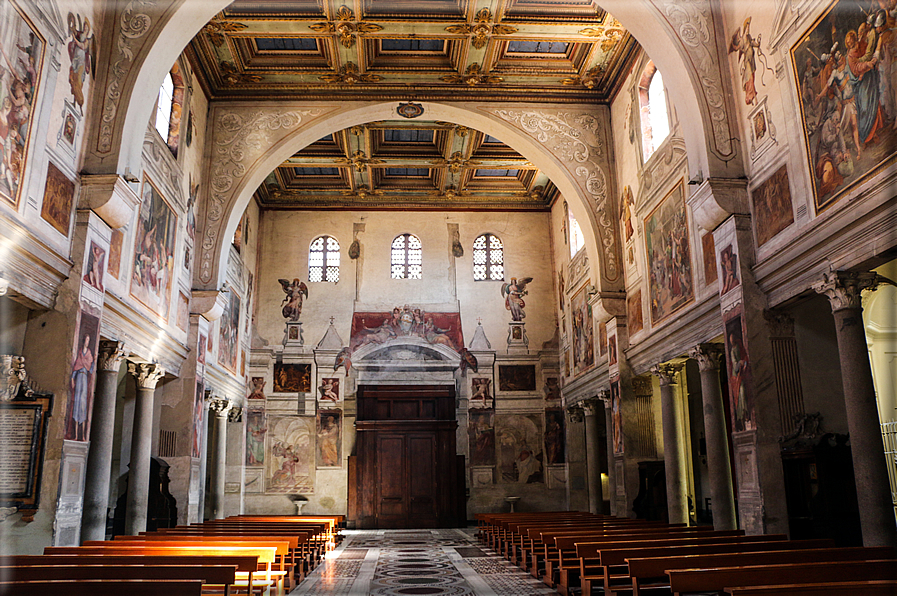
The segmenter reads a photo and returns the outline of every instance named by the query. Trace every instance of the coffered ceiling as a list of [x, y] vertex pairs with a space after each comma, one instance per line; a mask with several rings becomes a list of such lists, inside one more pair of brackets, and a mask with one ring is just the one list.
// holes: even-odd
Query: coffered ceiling
[[[607, 103], [619, 88], [637, 54], [639, 46], [621, 25], [592, 0], [238, 0], [211, 20], [191, 42], [186, 53], [200, 82], [212, 100], [266, 99], [444, 101]], [[414, 120], [379, 122], [337, 132], [304, 149], [271, 173], [255, 195], [264, 208], [280, 208], [545, 210], [558, 192], [545, 175], [508, 146], [482, 132], [442, 122]]]

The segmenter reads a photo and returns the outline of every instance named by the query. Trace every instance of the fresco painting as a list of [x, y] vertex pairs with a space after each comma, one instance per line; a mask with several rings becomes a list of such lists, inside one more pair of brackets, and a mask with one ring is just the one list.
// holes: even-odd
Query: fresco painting
[[142, 200], [137, 223], [132, 275], [130, 285], [130, 294], [157, 315], [167, 320], [169, 312], [177, 225], [177, 218], [175, 213], [149, 179], [145, 179], [142, 188]]
[[664, 198], [645, 220], [645, 236], [647, 260], [649, 265], [649, 293], [651, 317], [652, 324], [656, 325], [693, 300], [694, 292], [687, 216], [684, 198], [684, 182], [680, 182]]
[[627, 312], [628, 326], [630, 337], [643, 329], [643, 318], [641, 294], [641, 290], [637, 288], [627, 299]]
[[275, 363], [274, 368], [274, 372], [273, 393], [286, 393], [311, 392], [311, 364], [283, 364]]
[[624, 451], [624, 444], [622, 426], [622, 419], [620, 397], [619, 381], [614, 381], [610, 384], [611, 402], [612, 424], [614, 454], [622, 454]]
[[715, 241], [712, 233], [706, 233], [701, 238], [705, 285], [715, 284], [718, 278], [715, 249]]
[[548, 465], [561, 465], [566, 462], [565, 453], [565, 420], [564, 411], [559, 408], [547, 408], [545, 411], [545, 463]]
[[754, 429], [753, 412], [753, 397], [751, 391], [751, 368], [744, 338], [743, 324], [739, 309], [726, 316], [725, 328], [726, 332], [725, 340], [726, 358], [733, 423], [733, 430], [737, 432]]
[[752, 191], [751, 196], [753, 204], [754, 225], [758, 246], [763, 246], [767, 242], [794, 222], [794, 218], [788, 176], [787, 167], [784, 165], [768, 179]]
[[594, 341], [593, 324], [591, 307], [588, 303], [586, 289], [589, 284], [587, 283], [574, 295], [571, 301], [573, 341], [573, 374], [575, 378], [594, 366]]
[[98, 317], [85, 310], [81, 310], [80, 322], [75, 344], [70, 382], [68, 403], [66, 409], [65, 440], [88, 441], [89, 435], [94, 385], [96, 377], [96, 360], [99, 337], [100, 322]]
[[492, 408], [494, 404], [491, 385], [492, 381], [488, 378], [475, 378], [471, 378], [471, 396], [469, 399], [469, 408]]
[[316, 434], [317, 441], [316, 456], [316, 464], [318, 468], [340, 468], [342, 461], [342, 451], [341, 447], [342, 437], [341, 433], [342, 423], [342, 410], [320, 410], [317, 417]]
[[544, 464], [542, 414], [496, 414], [495, 421], [496, 448], [501, 481], [506, 483], [527, 484], [544, 482], [543, 462]]
[[495, 465], [496, 461], [495, 452], [495, 414], [493, 409], [489, 408], [471, 410], [469, 414], [468, 430], [470, 466], [486, 466]]
[[265, 457], [265, 438], [267, 431], [267, 422], [265, 409], [261, 407], [253, 407], [246, 410], [246, 466], [260, 466], [264, 465]]
[[499, 365], [499, 390], [509, 392], [536, 391], [535, 365]]
[[286, 417], [269, 416], [268, 420], [266, 442], [266, 492], [278, 494], [308, 494], [313, 492], [314, 485], [315, 437], [315, 418], [290, 416]]
[[204, 416], [204, 384], [201, 379], [196, 382], [194, 398], [193, 415], [193, 439], [191, 452], [192, 458], [200, 458], [202, 453], [202, 443]]
[[120, 275], [122, 252], [124, 237], [124, 229], [113, 229], [111, 235], [109, 253], [107, 261], [107, 273], [116, 280], [120, 279]]
[[52, 227], [65, 236], [69, 235], [70, 222], [73, 206], [75, 190], [75, 184], [58, 169], [53, 163], [49, 161], [44, 196], [41, 211], [41, 217], [49, 223]]
[[240, 345], [239, 338], [240, 298], [235, 291], [230, 291], [228, 301], [223, 313], [219, 320], [219, 339], [218, 362], [232, 372], [236, 372]]

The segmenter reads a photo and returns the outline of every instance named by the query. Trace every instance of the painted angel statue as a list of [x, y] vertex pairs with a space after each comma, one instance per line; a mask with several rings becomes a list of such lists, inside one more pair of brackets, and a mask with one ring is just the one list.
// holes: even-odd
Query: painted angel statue
[[283, 306], [282, 311], [282, 316], [292, 322], [298, 321], [301, 314], [303, 299], [308, 297], [308, 289], [305, 283], [295, 277], [291, 282], [285, 279], [278, 279], [286, 295], [282, 303]]
[[501, 288], [502, 295], [505, 299], [506, 309], [510, 311], [513, 321], [521, 321], [525, 318], [525, 314], [524, 310], [525, 304], [523, 296], [527, 295], [526, 285], [534, 280], [532, 277], [526, 277], [519, 279], [512, 277], [510, 283], [503, 284]]

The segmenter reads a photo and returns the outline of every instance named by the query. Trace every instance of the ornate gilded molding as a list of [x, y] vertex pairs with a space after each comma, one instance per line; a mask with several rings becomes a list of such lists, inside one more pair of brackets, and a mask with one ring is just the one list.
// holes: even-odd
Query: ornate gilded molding
[[441, 77], [442, 81], [453, 84], [465, 84], [469, 86], [475, 86], [483, 84], [498, 84], [504, 81], [502, 77], [490, 75], [481, 72], [481, 66], [477, 63], [473, 63], [467, 67], [463, 74], [446, 75]]
[[335, 163], [342, 165], [347, 165], [353, 168], [358, 172], [363, 172], [368, 165], [372, 165], [385, 163], [384, 160], [375, 158], [367, 158], [365, 151], [357, 150], [349, 158], [343, 157], [335, 159]]
[[384, 28], [380, 25], [356, 20], [354, 13], [351, 9], [344, 5], [337, 10], [336, 15], [337, 19], [334, 21], [315, 23], [308, 26], [313, 31], [325, 34], [337, 34], [340, 42], [342, 46], [348, 49], [355, 45], [356, 38], [366, 33], [372, 33], [380, 31]]
[[319, 76], [318, 79], [331, 84], [345, 84], [352, 85], [358, 83], [369, 83], [381, 81], [383, 76], [365, 73], [360, 73], [358, 66], [352, 62], [347, 62], [344, 66], [340, 67], [336, 73], [328, 74]]
[[517, 32], [517, 27], [493, 23], [493, 17], [489, 8], [483, 8], [476, 14], [474, 23], [466, 23], [459, 25], [452, 25], [445, 28], [448, 33], [463, 35], [469, 35], [471, 38], [471, 45], [476, 49], [481, 49], [485, 47], [490, 37], [494, 35], [510, 35]]
[[613, 210], [609, 205], [607, 178], [599, 158], [604, 158], [605, 152], [602, 127], [597, 117], [587, 113], [545, 113], [533, 110], [492, 109], [492, 113], [519, 128], [547, 147], [552, 154], [565, 163], [580, 181], [580, 185], [588, 197], [597, 225], [599, 245], [604, 276], [608, 281], [616, 281], [620, 274]]
[[725, 160], [733, 158], [735, 154], [725, 100], [726, 95], [722, 77], [723, 73], [719, 60], [711, 4], [710, 0], [653, 0], [669, 23], [685, 50], [700, 79], [699, 84], [694, 86], [704, 95], [709, 112], [712, 135], [712, 144], [710, 148], [720, 159]]
[[600, 47], [602, 51], [607, 52], [613, 49], [616, 44], [620, 41], [625, 33], [625, 30], [619, 27], [596, 28], [591, 27], [579, 30], [579, 34], [589, 37], [597, 39]]
[[112, 149], [112, 141], [114, 134], [114, 126], [122, 94], [122, 87], [128, 75], [130, 64], [134, 61], [135, 53], [134, 43], [146, 35], [153, 23], [152, 17], [145, 13], [155, 7], [162, 0], [131, 0], [125, 7], [119, 19], [119, 28], [115, 43], [117, 53], [111, 62], [104, 99], [97, 149], [99, 153], [109, 153]]
[[103, 371], [118, 372], [122, 361], [125, 356], [125, 346], [124, 342], [116, 340], [101, 340], [99, 347], [97, 359], [97, 369]]
[[157, 363], [139, 363], [128, 361], [128, 371], [136, 380], [138, 389], [143, 389], [154, 390], [159, 380], [163, 377], [165, 372], [163, 367]]
[[213, 261], [227, 203], [232, 192], [246, 174], [249, 166], [269, 149], [275, 136], [281, 138], [287, 133], [298, 128], [306, 118], [321, 115], [322, 109], [305, 109], [272, 113], [260, 110], [243, 113], [235, 111], [224, 111], [217, 114], [211, 161], [210, 195], [206, 209], [205, 224], [202, 231], [203, 237], [200, 245], [199, 278], [204, 284], [212, 281]]
[[433, 160], [429, 163], [439, 166], [447, 166], [452, 173], [458, 173], [462, 168], [481, 165], [481, 162], [470, 159], [465, 159], [460, 151], [458, 151], [453, 153], [448, 160], [444, 159]]
[[223, 20], [216, 17], [207, 23], [203, 28], [202, 32], [208, 36], [210, 42], [217, 47], [221, 47], [224, 43], [225, 39], [225, 33], [238, 32], [247, 28], [247, 25], [238, 22]]
[[874, 272], [834, 271], [823, 274], [823, 279], [812, 286], [815, 291], [826, 296], [830, 301], [833, 312], [845, 309], [862, 309], [862, 290], [873, 290], [886, 279]]
[[604, 73], [604, 67], [599, 65], [590, 69], [583, 75], [575, 75], [569, 78], [562, 79], [561, 82], [563, 85], [574, 86], [583, 86], [589, 89], [592, 89], [598, 85]]
[[249, 74], [239, 70], [234, 64], [228, 61], [220, 61], [219, 66], [223, 81], [229, 85], [234, 85], [250, 83], [262, 83], [263, 77], [259, 75]]
[[718, 370], [720, 366], [720, 362], [723, 352], [723, 348], [721, 344], [704, 343], [696, 346], [688, 352], [690, 358], [697, 360], [700, 371], [713, 370]]

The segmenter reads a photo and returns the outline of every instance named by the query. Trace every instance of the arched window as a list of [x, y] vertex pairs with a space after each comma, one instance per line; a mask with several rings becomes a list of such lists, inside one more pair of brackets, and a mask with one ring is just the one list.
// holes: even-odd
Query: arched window
[[581, 228], [577, 221], [573, 216], [571, 212], [568, 218], [570, 255], [572, 259], [584, 245], [584, 237]]
[[670, 131], [669, 116], [662, 76], [653, 63], [649, 62], [640, 80], [639, 87], [640, 119], [641, 123], [643, 158], [646, 161], [667, 137]]
[[407, 233], [398, 236], [393, 240], [391, 248], [391, 279], [422, 279], [422, 246], [420, 240], [415, 236]]
[[473, 245], [473, 277], [475, 281], [495, 280], [504, 280], [503, 246], [500, 239], [494, 235], [487, 233], [479, 236], [475, 241]]
[[155, 123], [155, 127], [163, 139], [167, 142], [169, 137], [169, 130], [173, 98], [174, 90], [174, 85], [171, 73], [167, 73], [159, 90], [156, 108]]
[[339, 279], [340, 257], [340, 246], [338, 241], [332, 237], [326, 235], [317, 237], [310, 245], [308, 258], [309, 282], [328, 282], [337, 283]]

